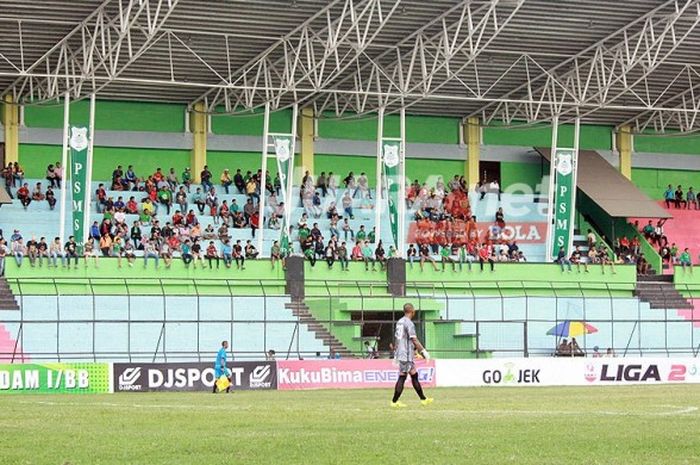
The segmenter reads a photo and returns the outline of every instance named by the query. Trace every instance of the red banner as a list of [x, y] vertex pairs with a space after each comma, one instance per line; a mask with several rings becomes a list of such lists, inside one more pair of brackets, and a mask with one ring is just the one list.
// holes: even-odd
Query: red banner
[[[427, 243], [442, 242], [440, 235], [445, 236], [447, 243], [458, 242], [460, 237], [464, 241], [469, 235], [466, 223], [462, 222], [461, 227], [457, 225], [452, 226], [452, 229], [442, 230], [438, 227], [438, 223], [431, 223], [431, 227], [426, 229], [419, 229], [417, 223], [414, 222], [409, 225], [408, 243]], [[542, 222], [512, 222], [505, 225], [500, 231], [500, 239], [508, 242], [515, 241], [518, 243], [544, 243], [546, 238], [546, 223]], [[476, 226], [479, 242], [485, 242], [489, 237], [489, 229], [494, 223], [478, 222]]]
[[[376, 360], [309, 360], [277, 361], [278, 377], [278, 390], [325, 389], [342, 388], [348, 389], [367, 388], [388, 388], [394, 386], [399, 376], [398, 368], [391, 359], [378, 359]], [[416, 366], [422, 386], [434, 387], [436, 382], [435, 362], [431, 361], [417, 361]]]

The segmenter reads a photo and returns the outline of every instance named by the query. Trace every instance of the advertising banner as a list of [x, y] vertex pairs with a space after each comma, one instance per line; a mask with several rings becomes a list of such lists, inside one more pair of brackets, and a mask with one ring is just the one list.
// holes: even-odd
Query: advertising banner
[[572, 243], [574, 227], [573, 222], [573, 217], [575, 206], [576, 185], [575, 185], [577, 162], [577, 151], [573, 149], [566, 149], [556, 148], [552, 162], [555, 168], [555, 183], [553, 195], [553, 215], [552, 246], [551, 253], [552, 257], [556, 257], [561, 246], [565, 249], [567, 258], [571, 253], [570, 247]]
[[111, 388], [110, 377], [110, 365], [106, 363], [46, 363], [44, 364], [0, 364], [0, 394], [7, 393], [109, 393]]
[[[398, 378], [398, 368], [393, 361], [388, 359], [366, 360], [356, 359], [358, 360], [309, 360], [277, 361], [278, 371], [277, 375], [278, 389], [285, 390], [344, 388], [348, 389], [365, 388], [388, 388], [394, 386]], [[417, 361], [416, 365], [421, 383], [425, 387], [435, 386], [436, 380], [436, 370], [434, 361]]]
[[80, 251], [85, 240], [87, 231], [85, 227], [87, 213], [89, 206], [86, 202], [87, 190], [89, 189], [88, 172], [88, 128], [84, 127], [70, 127], [70, 141], [69, 139], [70, 151], [70, 182], [73, 201], [72, 204], [71, 235], [74, 235]]
[[[214, 365], [210, 363], [169, 363], [135, 364], [115, 363], [113, 370], [113, 392], [183, 391], [212, 391], [215, 382]], [[236, 362], [227, 364], [227, 368], [231, 376], [231, 390], [251, 390], [276, 389], [276, 367], [274, 362]]]
[[398, 225], [399, 217], [398, 213], [399, 193], [400, 182], [403, 182], [399, 178], [399, 166], [401, 162], [401, 144], [400, 140], [382, 139], [382, 151], [383, 185], [387, 193], [388, 211], [393, 241], [393, 245], [398, 248], [399, 244], [398, 235]]
[[438, 385], [442, 387], [461, 386], [568, 386], [675, 383], [700, 383], [700, 360], [689, 358], [563, 358], [513, 358], [474, 360], [436, 360], [436, 367], [440, 373]]

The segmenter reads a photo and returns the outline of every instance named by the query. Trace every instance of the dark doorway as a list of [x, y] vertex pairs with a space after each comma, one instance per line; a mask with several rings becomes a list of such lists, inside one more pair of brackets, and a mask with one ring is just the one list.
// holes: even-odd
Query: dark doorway
[[401, 316], [400, 312], [352, 312], [352, 321], [358, 321], [362, 323], [361, 337], [365, 340], [377, 340], [376, 349], [381, 352], [385, 352], [389, 350], [389, 344], [393, 343], [395, 321]]
[[494, 180], [497, 180], [500, 186], [501, 181], [500, 170], [500, 162], [488, 161], [480, 161], [479, 168], [479, 175], [481, 180], [484, 181], [490, 182]]

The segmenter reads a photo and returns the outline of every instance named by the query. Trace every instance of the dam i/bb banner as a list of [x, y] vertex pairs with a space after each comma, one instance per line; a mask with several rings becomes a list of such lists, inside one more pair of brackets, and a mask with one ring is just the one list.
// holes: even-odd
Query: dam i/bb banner
[[44, 364], [0, 364], [0, 394], [6, 393], [110, 393], [110, 363], [46, 363]]

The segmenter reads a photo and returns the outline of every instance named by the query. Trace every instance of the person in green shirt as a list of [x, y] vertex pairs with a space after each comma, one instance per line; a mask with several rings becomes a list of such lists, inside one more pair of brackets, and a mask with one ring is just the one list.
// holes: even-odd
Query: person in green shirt
[[371, 263], [373, 272], [376, 269], [375, 266], [374, 252], [370, 246], [368, 241], [364, 241], [363, 247], [362, 248], [362, 252], [363, 260], [365, 264], [365, 270], [369, 272], [369, 263]]
[[309, 261], [312, 267], [315, 266], [316, 261], [315, 252], [313, 247], [307, 247], [304, 251], [305, 256]]
[[375, 243], [376, 241], [376, 227], [373, 227], [371, 231], [369, 233], [367, 237], [370, 243]]
[[299, 242], [302, 244], [306, 241], [309, 236], [310, 232], [310, 230], [305, 226], [299, 228], [298, 235]]
[[276, 262], [281, 261], [282, 257], [281, 256], [281, 249], [278, 241], [274, 241], [271, 250], [270, 254], [272, 269], [276, 268], [275, 267]]
[[166, 214], [170, 216], [170, 211], [172, 204], [172, 192], [164, 186], [163, 188], [158, 191], [158, 199], [159, 203], [166, 206]]
[[676, 243], [672, 243], [670, 250], [671, 260], [673, 264], [674, 264], [678, 263], [678, 259], [679, 249]]
[[396, 249], [392, 244], [389, 248], [388, 254], [388, 258], [393, 258], [397, 257], [397, 253]]
[[191, 192], [190, 188], [191, 184], [191, 171], [189, 167], [186, 167], [183, 172], [182, 175], [182, 184], [186, 186], [188, 194], [189, 193]]
[[367, 234], [365, 230], [364, 225], [361, 225], [357, 233], [356, 234], [356, 241], [364, 241], [366, 238], [367, 240]]
[[441, 248], [440, 252], [441, 258], [442, 272], [445, 272], [445, 263], [451, 263], [452, 267], [452, 271], [456, 271], [455, 260], [451, 257], [452, 252], [451, 247], [448, 243]]
[[688, 248], [685, 248], [681, 254], [679, 258], [679, 262], [683, 269], [684, 273], [686, 272], [686, 266], [690, 269], [691, 274], [692, 272], [692, 262], [689, 250]]
[[347, 257], [348, 253], [347, 249], [346, 242], [342, 242], [340, 246], [337, 248], [337, 252], [338, 260], [341, 265], [341, 270], [348, 271], [348, 259]]
[[468, 266], [468, 271], [472, 271], [472, 264], [475, 257], [471, 254], [469, 252], [466, 244], [462, 244], [459, 249], [458, 253], [459, 263], [459, 268], [462, 272], [464, 262], [466, 262]]

